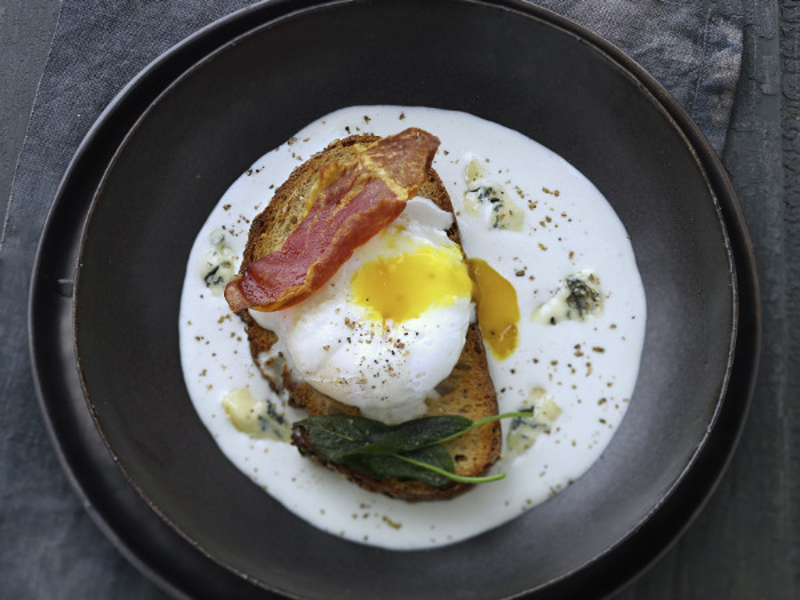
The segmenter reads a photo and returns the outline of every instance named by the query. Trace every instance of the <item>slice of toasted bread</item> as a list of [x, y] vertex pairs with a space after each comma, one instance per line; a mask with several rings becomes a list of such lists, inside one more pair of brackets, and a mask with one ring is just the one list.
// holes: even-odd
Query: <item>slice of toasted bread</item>
[[[252, 223], [240, 273], [244, 271], [250, 263], [281, 246], [282, 242], [301, 221], [306, 210], [305, 198], [313, 186], [319, 169], [333, 160], [347, 161], [352, 160], [358, 147], [376, 142], [381, 138], [374, 136], [353, 136], [334, 142], [296, 169], [275, 194], [269, 205]], [[440, 398], [428, 401], [428, 415], [458, 414], [476, 420], [497, 414], [498, 410], [495, 391], [490, 377], [480, 329], [476, 324], [470, 324], [463, 350], [453, 372], [435, 388]], [[315, 452], [302, 428], [296, 428], [292, 439], [302, 453], [339, 472], [363, 488], [409, 501], [449, 499], [469, 489], [469, 484], [455, 483], [443, 488], [435, 488], [417, 481], [390, 479], [379, 481], [343, 466], [328, 462]], [[455, 471], [459, 476], [483, 476], [499, 457], [502, 443], [500, 426], [496, 421], [444, 444], [454, 459]], [[288, 367], [284, 366], [282, 382], [271, 381], [275, 387], [285, 386], [294, 405], [305, 409], [310, 415], [335, 414], [359, 415], [359, 409], [336, 401], [295, 378]], [[275, 334], [258, 326], [244, 310], [241, 314], [246, 323], [251, 352], [257, 365], [261, 366], [259, 355], [270, 350], [277, 341]], [[420, 188], [418, 195], [430, 199], [441, 209], [453, 213], [452, 205], [444, 185], [434, 170], [430, 168], [427, 180]], [[447, 235], [460, 246], [460, 238], [455, 220]], [[265, 377], [270, 378], [268, 372], [262, 371]]]

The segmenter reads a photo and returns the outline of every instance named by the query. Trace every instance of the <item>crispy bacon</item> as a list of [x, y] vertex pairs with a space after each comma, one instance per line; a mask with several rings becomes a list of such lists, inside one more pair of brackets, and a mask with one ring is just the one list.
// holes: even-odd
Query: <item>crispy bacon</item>
[[253, 307], [263, 311], [274, 311], [287, 308], [305, 299], [327, 282], [350, 257], [355, 250], [388, 225], [401, 213], [407, 200], [413, 197], [424, 180], [440, 141], [436, 137], [422, 130], [411, 128], [394, 135], [384, 138], [361, 152], [357, 160], [348, 164], [329, 163], [318, 175], [317, 187], [321, 187], [305, 217], [286, 239], [279, 249], [255, 261], [226, 286], [225, 297], [231, 309], [236, 312]]

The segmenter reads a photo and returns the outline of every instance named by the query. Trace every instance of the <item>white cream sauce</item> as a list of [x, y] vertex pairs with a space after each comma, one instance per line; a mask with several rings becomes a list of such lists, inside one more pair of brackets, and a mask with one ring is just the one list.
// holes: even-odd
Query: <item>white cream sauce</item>
[[[224, 454], [243, 472], [290, 511], [319, 528], [349, 540], [392, 549], [423, 549], [461, 541], [512, 519], [542, 503], [586, 472], [601, 456], [625, 414], [636, 381], [644, 338], [646, 311], [644, 291], [628, 236], [620, 220], [600, 192], [564, 159], [517, 132], [464, 113], [417, 107], [350, 107], [323, 117], [254, 163], [226, 192], [198, 235], [189, 258], [180, 311], [181, 358], [187, 389], [197, 412]], [[502, 413], [531, 404], [531, 394], [546, 395], [555, 405], [547, 409], [552, 419], [526, 451], [507, 451], [491, 472], [506, 472], [504, 480], [480, 485], [452, 501], [410, 504], [365, 491], [304, 458], [289, 443], [239, 431], [228, 416], [222, 401], [247, 388], [252, 406], [269, 405], [291, 423], [304, 417], [304, 412], [286, 406], [284, 395], [273, 392], [252, 361], [242, 322], [230, 312], [224, 298], [211, 292], [200, 274], [209, 251], [219, 244], [218, 230], [225, 231], [225, 243], [239, 264], [251, 222], [296, 167], [335, 139], [363, 133], [390, 135], [411, 126], [428, 130], [443, 141], [433, 164], [452, 198], [466, 255], [486, 261], [516, 287], [520, 311], [519, 344], [512, 356], [499, 362], [487, 353]], [[487, 179], [499, 183], [525, 213], [521, 232], [487, 227], [483, 219], [467, 214], [464, 204], [467, 187], [466, 170], [473, 155], [481, 159]], [[588, 268], [602, 281], [603, 311], [589, 320], [561, 320], [555, 325], [532, 318], [536, 309], [557, 295], [567, 277]], [[503, 422], [505, 436], [511, 423]]]

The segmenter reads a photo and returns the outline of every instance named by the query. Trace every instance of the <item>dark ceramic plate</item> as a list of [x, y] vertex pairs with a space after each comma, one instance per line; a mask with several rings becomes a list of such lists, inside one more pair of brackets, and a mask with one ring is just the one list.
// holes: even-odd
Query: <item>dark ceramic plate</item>
[[[600, 39], [549, 13], [517, 3], [333, 2], [311, 7], [289, 2], [255, 7], [230, 18], [174, 50], [127, 89], [93, 130], [69, 171], [43, 239], [31, 296], [31, 341], [36, 381], [52, 433], [79, 494], [102, 505], [95, 517], [133, 560], [169, 588], [194, 595], [258, 596], [269, 590], [301, 597], [500, 597], [535, 591], [544, 596], [607, 593], [647, 564], [673, 539], [707, 497], [735, 443], [749, 399], [758, 346], [758, 301], [751, 249], [735, 197], [721, 166], [695, 127], [664, 91], [633, 63]], [[307, 526], [265, 495], [224, 458], [195, 415], [183, 385], [178, 355], [177, 316], [186, 258], [199, 226], [228, 185], [256, 158], [320, 115], [346, 105], [387, 103], [461, 109], [518, 130], [558, 152], [590, 178], [612, 203], [631, 235], [648, 297], [647, 339], [639, 381], [629, 412], [604, 456], [590, 472], [552, 500], [507, 525], [462, 544], [435, 550], [399, 554], [344, 542]], [[141, 497], [170, 527], [163, 525], [108, 466], [82, 407], [57, 403], [58, 396], [80, 397], [69, 336], [69, 293], [56, 280], [70, 278], [79, 251], [75, 297], [75, 348], [89, 409], [116, 462]]]

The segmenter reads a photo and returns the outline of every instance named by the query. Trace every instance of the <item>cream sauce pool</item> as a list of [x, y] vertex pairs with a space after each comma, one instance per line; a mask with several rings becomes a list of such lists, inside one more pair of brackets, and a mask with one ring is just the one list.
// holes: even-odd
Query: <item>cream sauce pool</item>
[[[294, 514], [325, 531], [348, 540], [393, 549], [424, 549], [458, 542], [509, 521], [547, 500], [581, 476], [599, 459], [622, 421], [634, 390], [644, 341], [646, 306], [644, 290], [627, 233], [611, 206], [597, 189], [564, 159], [519, 133], [465, 113], [418, 107], [367, 106], [348, 108], [326, 115], [256, 161], [226, 192], [199, 233], [189, 256], [181, 303], [179, 328], [182, 367], [187, 388], [198, 415], [226, 457], [254, 482]], [[523, 423], [504, 420], [504, 455], [491, 472], [505, 472], [505, 479], [481, 485], [450, 501], [410, 504], [365, 491], [301, 456], [274, 422], [260, 436], [258, 424], [238, 413], [232, 399], [246, 398], [245, 406], [269, 407], [269, 413], [288, 423], [304, 418], [304, 412], [287, 406], [285, 394], [275, 394], [252, 362], [242, 321], [231, 313], [221, 293], [220, 279], [238, 268], [251, 222], [296, 167], [335, 139], [363, 133], [389, 135], [414, 126], [435, 134], [442, 142], [433, 164], [447, 188], [454, 206], [466, 256], [484, 260], [516, 288], [520, 313], [518, 345], [510, 356], [500, 361], [487, 351], [501, 413], [535, 405], [539, 421]], [[513, 227], [504, 228], [493, 203], [514, 214]], [[568, 281], [583, 281], [592, 287], [574, 288]]]

